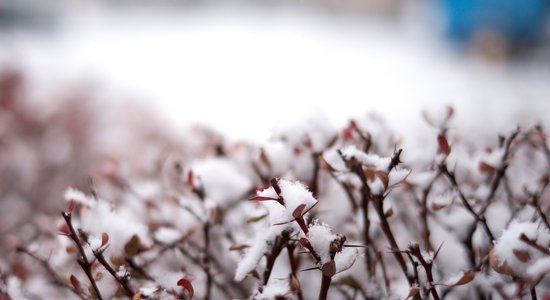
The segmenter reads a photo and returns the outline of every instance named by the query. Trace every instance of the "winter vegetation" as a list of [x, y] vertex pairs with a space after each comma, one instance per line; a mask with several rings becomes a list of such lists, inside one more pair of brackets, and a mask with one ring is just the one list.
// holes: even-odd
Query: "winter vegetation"
[[425, 299], [550, 299], [550, 224], [547, 216], [550, 209], [550, 147], [545, 127], [536, 123], [502, 132], [486, 133], [493, 138], [479, 139], [460, 132], [453, 107], [417, 113], [425, 119], [426, 129], [414, 146], [404, 147], [403, 137], [385, 124], [382, 118], [371, 115], [351, 120], [344, 128], [336, 128], [318, 114], [291, 126], [284, 126], [259, 143], [226, 140], [222, 135], [200, 126], [185, 129], [178, 135], [166, 134], [152, 117], [144, 125], [143, 114], [119, 116], [117, 129], [75, 92], [50, 111], [36, 113], [23, 94], [24, 78], [16, 71], [5, 71], [0, 78], [0, 299]]

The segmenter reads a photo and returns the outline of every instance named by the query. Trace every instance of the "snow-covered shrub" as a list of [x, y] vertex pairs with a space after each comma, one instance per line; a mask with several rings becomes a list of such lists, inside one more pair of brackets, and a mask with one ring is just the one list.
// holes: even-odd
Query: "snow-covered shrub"
[[[464, 134], [453, 120], [453, 109], [424, 115], [429, 127], [420, 134], [425, 142], [408, 145], [378, 117], [369, 116], [352, 120], [342, 129], [335, 128], [322, 116], [314, 116], [301, 122], [276, 129], [271, 139], [259, 144], [229, 141], [202, 126], [185, 130], [181, 136], [169, 135], [153, 125], [136, 137], [130, 125], [117, 134], [105, 128], [90, 108], [74, 106], [60, 108], [58, 119], [35, 115], [17, 105], [22, 96], [15, 92], [19, 83], [16, 73], [0, 77], [1, 150], [0, 171], [2, 178], [0, 220], [0, 299], [246, 299], [488, 299], [550, 298], [550, 226], [548, 221], [550, 170], [550, 149], [542, 126], [519, 128], [489, 140], [479, 140], [474, 133]], [[89, 123], [69, 122], [76, 112]]]

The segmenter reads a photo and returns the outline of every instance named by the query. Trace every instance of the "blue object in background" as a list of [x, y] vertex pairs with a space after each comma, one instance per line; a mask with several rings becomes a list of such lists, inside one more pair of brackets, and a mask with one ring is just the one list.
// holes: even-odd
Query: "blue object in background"
[[550, 0], [443, 0], [444, 2], [448, 24], [448, 34], [453, 38], [461, 40], [469, 40], [474, 36], [476, 32], [483, 30], [490, 30], [499, 34], [513, 43], [534, 42], [541, 37], [548, 14], [548, 9], [550, 6]]

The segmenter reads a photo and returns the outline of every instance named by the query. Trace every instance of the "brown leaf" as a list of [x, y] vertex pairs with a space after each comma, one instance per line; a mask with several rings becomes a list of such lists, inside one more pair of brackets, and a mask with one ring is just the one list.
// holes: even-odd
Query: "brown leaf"
[[440, 154], [447, 155], [450, 153], [451, 149], [449, 145], [446, 137], [442, 134], [438, 134], [437, 141], [438, 139], [438, 153]]
[[132, 257], [133, 256], [142, 252], [147, 248], [142, 244], [138, 235], [134, 234], [129, 241], [125, 244], [124, 249], [126, 256]]
[[141, 291], [138, 290], [132, 297], [132, 300], [140, 300], [142, 298]]
[[326, 263], [320, 268], [324, 276], [331, 277], [335, 275], [336, 271], [336, 265], [334, 261], [329, 261], [331, 262]]
[[74, 209], [75, 203], [73, 199], [70, 199], [68, 203], [68, 211], [67, 211], [70, 215]]
[[77, 277], [71, 274], [70, 278], [70, 282], [76, 292], [80, 294], [82, 289], [81, 288], [81, 284]]
[[110, 258], [110, 262], [114, 265], [118, 267], [119, 267], [125, 264], [126, 262], [125, 257], [122, 255], [112, 255]]
[[108, 243], [109, 239], [109, 235], [105, 232], [102, 233], [101, 242], [101, 246], [105, 246]]
[[529, 252], [527, 250], [513, 249], [512, 251], [516, 258], [522, 262], [524, 263], [529, 261], [531, 260], [531, 256]]
[[291, 291], [298, 292], [296, 291], [300, 291], [301, 287], [300, 283], [298, 279], [294, 274], [290, 274], [290, 285]]
[[330, 172], [334, 172], [335, 170], [326, 160], [323, 156], [324, 155], [319, 155], [318, 158], [321, 170], [322, 169]]
[[259, 157], [261, 162], [264, 164], [270, 169], [272, 168], [271, 164], [267, 155], [264, 148], [260, 148], [260, 152]]
[[257, 216], [253, 216], [249, 217], [246, 219], [246, 223], [254, 223], [259, 221], [263, 219], [269, 215], [267, 214], [262, 214], [264, 215]]
[[375, 169], [368, 167], [367, 167], [363, 169], [363, 173], [364, 173], [366, 179], [370, 181], [373, 181], [375, 178]]
[[189, 295], [189, 299], [192, 299], [194, 294], [194, 290], [192, 285], [190, 281], [184, 277], [177, 282], [177, 285], [183, 288], [187, 291]]
[[230, 251], [239, 251], [244, 249], [250, 247], [249, 245], [245, 244], [237, 244], [235, 245], [231, 245], [229, 248]]
[[493, 248], [489, 253], [489, 262], [492, 268], [497, 272], [501, 274], [505, 274], [513, 276], [515, 274], [509, 266], [507, 261], [505, 260], [502, 264], [500, 261], [496, 252], [495, 248]]
[[472, 281], [475, 277], [475, 271], [471, 269], [462, 273], [460, 277], [458, 277], [458, 279], [453, 278], [452, 280], [448, 280], [448, 281], [444, 283], [444, 285], [451, 286], [465, 285], [466, 284]]
[[350, 275], [347, 275], [349, 276], [339, 277], [338, 283], [343, 284], [341, 285], [346, 285], [354, 289], [354, 290], [358, 290], [362, 289], [362, 284], [354, 277]]
[[495, 169], [494, 167], [483, 161], [480, 161], [478, 165], [479, 170], [482, 172], [488, 173], [494, 171]]
[[383, 183], [386, 190], [388, 187], [389, 181], [389, 177], [387, 173], [383, 171], [376, 171], [375, 174], [376, 177], [380, 179]]
[[409, 290], [409, 292], [406, 298], [404, 299], [408, 299], [411, 298], [415, 296], [420, 292], [420, 288], [418, 287], [411, 287]]
[[305, 204], [300, 204], [300, 205], [296, 207], [297, 208], [293, 211], [292, 215], [294, 219], [299, 219], [301, 217], [304, 210], [306, 206]]
[[389, 206], [391, 207], [385, 211], [384, 215], [387, 219], [388, 218], [394, 215], [394, 212], [393, 207]]

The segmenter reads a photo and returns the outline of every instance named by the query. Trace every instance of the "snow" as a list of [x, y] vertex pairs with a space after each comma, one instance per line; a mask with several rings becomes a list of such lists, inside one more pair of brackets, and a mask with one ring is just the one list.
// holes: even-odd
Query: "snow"
[[323, 223], [319, 223], [318, 221], [314, 221], [314, 223], [309, 226], [309, 231], [307, 237], [311, 245], [321, 260], [319, 265], [322, 265], [331, 261], [330, 248], [331, 242], [337, 238], [337, 235], [332, 233], [331, 228], [327, 224]]
[[262, 300], [266, 300], [275, 299], [278, 297], [287, 295], [290, 291], [290, 287], [288, 281], [284, 280], [271, 280], [267, 285], [263, 287], [263, 291], [254, 295], [251, 299]]
[[410, 170], [406, 168], [398, 167], [390, 171], [388, 178], [388, 187], [392, 187], [406, 180], [411, 173], [411, 170]]
[[[495, 247], [495, 252], [497, 256], [499, 265], [501, 266], [506, 262], [515, 275], [520, 276], [525, 276], [529, 267], [533, 265], [533, 263], [542, 257], [542, 254], [531, 246], [523, 242], [519, 239], [522, 234], [525, 234], [529, 239], [534, 240], [540, 245], [547, 248], [550, 243], [550, 232], [536, 223], [528, 222], [520, 222], [516, 220], [513, 220], [497, 241]], [[517, 254], [519, 252], [525, 252], [527, 257], [526, 261], [522, 261]]]
[[93, 207], [94, 206], [96, 201], [91, 197], [86, 195], [81, 191], [77, 189], [73, 188], [67, 188], [64, 194], [64, 197], [66, 201], [70, 201], [71, 200], [89, 207]]
[[372, 194], [375, 195], [379, 195], [383, 194], [386, 189], [385, 185], [381, 179], [377, 177], [375, 177], [374, 181], [368, 180], [367, 179], [367, 183], [369, 187]]
[[434, 211], [450, 206], [457, 197], [457, 192], [454, 190], [449, 190], [440, 194], [433, 196], [428, 197], [428, 206]]
[[99, 236], [104, 232], [108, 233], [110, 237], [109, 242], [112, 245], [105, 251], [109, 252], [114, 251], [120, 251], [133, 235], [137, 235], [143, 243], [149, 240], [148, 235], [149, 231], [146, 224], [144, 224], [137, 213], [127, 209], [114, 209], [105, 201], [99, 198], [97, 205], [84, 213], [81, 218], [81, 227], [86, 229], [91, 234]]
[[223, 158], [209, 158], [193, 162], [190, 167], [197, 176], [199, 176], [202, 180], [206, 194], [210, 198], [211, 198], [219, 204], [240, 200], [252, 186], [251, 180], [230, 160]]
[[245, 254], [242, 258], [238, 263], [235, 273], [234, 279], [237, 281], [242, 281], [251, 271], [255, 270], [263, 256], [264, 256], [266, 252], [270, 251], [270, 247], [274, 242], [275, 238], [287, 227], [285, 226], [271, 226], [266, 229], [265, 227], [257, 231], [256, 237], [250, 247], [246, 250]]
[[[280, 195], [284, 202], [284, 206], [277, 202], [273, 203], [268, 203], [271, 201], [261, 201], [269, 211], [269, 217], [272, 223], [272, 224], [288, 222], [293, 220], [294, 218], [293, 214], [297, 207], [301, 205], [305, 205], [303, 212], [306, 212], [319, 202], [313, 197], [311, 192], [301, 183], [297, 181], [292, 181], [284, 179], [278, 179], [278, 184], [281, 191]], [[278, 199], [279, 197], [273, 187], [270, 187], [257, 192], [257, 196], [267, 197], [274, 199]]]
[[142, 296], [146, 297], [150, 297], [154, 296], [154, 294], [160, 289], [156, 286], [152, 286], [154, 287], [141, 287], [139, 290]]
[[371, 166], [376, 168], [377, 170], [386, 171], [389, 166], [391, 162], [391, 157], [382, 157], [376, 154], [368, 154], [359, 149], [353, 145], [345, 147], [341, 150], [343, 157], [347, 160], [354, 159], [366, 166]]
[[550, 272], [550, 257], [545, 257], [538, 260], [528, 267], [526, 274], [533, 279], [538, 278], [547, 274]]
[[98, 250], [102, 245], [102, 240], [100, 236], [92, 235], [91, 234], [88, 238], [88, 243], [90, 248], [94, 251]]
[[496, 169], [500, 168], [503, 164], [503, 160], [505, 152], [505, 148], [500, 148], [498, 149], [493, 150], [489, 153], [484, 153], [486, 154], [481, 157], [481, 161], [492, 167]]
[[291, 216], [297, 207], [303, 204], [305, 205], [304, 212], [307, 211], [317, 204], [317, 200], [313, 196], [311, 192], [301, 183], [297, 181], [290, 181], [282, 179], [278, 181], [279, 186], [281, 189], [281, 196], [284, 200], [287, 211]]
[[406, 178], [406, 182], [419, 187], [423, 189], [427, 188], [435, 178], [438, 172], [434, 171], [425, 171], [423, 172], [411, 172], [411, 174]]
[[259, 148], [264, 152], [269, 163], [269, 168], [273, 177], [280, 176], [287, 172], [291, 165], [293, 157], [292, 156], [292, 150], [290, 146], [286, 143], [279, 140], [273, 141], [268, 141], [262, 144]]
[[182, 234], [179, 230], [169, 227], [164, 226], [157, 229], [154, 234], [155, 239], [159, 241], [164, 244], [171, 244], [177, 241], [182, 238]]
[[340, 273], [347, 270], [352, 267], [356, 260], [359, 254], [359, 250], [356, 248], [344, 248], [341, 252], [336, 255], [334, 260], [336, 265], [336, 273]]

